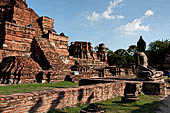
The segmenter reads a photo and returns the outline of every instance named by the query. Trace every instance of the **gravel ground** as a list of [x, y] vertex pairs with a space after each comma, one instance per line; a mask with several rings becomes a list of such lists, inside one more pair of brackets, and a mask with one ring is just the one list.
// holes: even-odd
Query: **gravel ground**
[[167, 95], [163, 97], [160, 97], [161, 104], [160, 105], [157, 111], [155, 112], [158, 113], [170, 113], [170, 89], [167, 90]]

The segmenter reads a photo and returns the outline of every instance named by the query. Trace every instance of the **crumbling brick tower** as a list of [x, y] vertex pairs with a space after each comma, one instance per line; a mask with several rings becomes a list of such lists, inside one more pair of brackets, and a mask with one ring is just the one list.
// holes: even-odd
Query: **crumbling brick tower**
[[[48, 73], [49, 75], [49, 69], [51, 75], [57, 75], [65, 69], [67, 68], [67, 64], [69, 63], [68, 58], [69, 54], [67, 50], [68, 38], [62, 32], [59, 36], [56, 32], [53, 27], [54, 20], [50, 18], [44, 16], [40, 17], [35, 13], [33, 9], [29, 8], [28, 7], [25, 0], [1, 0], [0, 3], [0, 62], [4, 58], [11, 56], [17, 56], [21, 57], [19, 59], [23, 58], [28, 58], [32, 59], [37, 63], [39, 64], [42, 69], [42, 70], [46, 70], [48, 71], [43, 73]], [[50, 79], [57, 79], [57, 77], [51, 76], [54, 77]], [[31, 67], [32, 64], [26, 64], [30, 67]], [[12, 71], [8, 71], [12, 76]], [[64, 79], [60, 76], [60, 80]], [[14, 61], [18, 59], [16, 57]], [[8, 59], [4, 61], [8, 62]], [[12, 67], [10, 68], [15, 68], [16, 66]], [[4, 74], [4, 71], [0, 71], [1, 73], [3, 72]], [[6, 70], [5, 73], [7, 73]], [[22, 74], [22, 69], [21, 72]], [[24, 72], [27, 73], [29, 72]]]
[[105, 44], [101, 43], [103, 44], [99, 44], [99, 47], [97, 53], [98, 58], [100, 61], [107, 62], [107, 54]]

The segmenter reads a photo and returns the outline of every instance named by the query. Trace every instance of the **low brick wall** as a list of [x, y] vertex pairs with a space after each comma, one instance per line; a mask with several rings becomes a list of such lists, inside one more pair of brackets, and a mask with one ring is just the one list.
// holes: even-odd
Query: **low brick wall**
[[65, 88], [67, 89], [62, 88], [58, 88], [51, 90], [42, 91], [38, 92], [25, 93], [21, 94], [5, 95], [0, 95], [0, 112], [5, 113], [26, 113], [31, 112], [29, 113], [40, 112], [46, 112], [54, 110], [60, 108], [75, 106], [79, 104], [86, 104], [109, 99], [119, 96], [123, 96], [124, 92], [125, 84], [124, 82], [115, 82], [111, 83], [99, 84], [96, 85], [82, 86], [75, 88]]

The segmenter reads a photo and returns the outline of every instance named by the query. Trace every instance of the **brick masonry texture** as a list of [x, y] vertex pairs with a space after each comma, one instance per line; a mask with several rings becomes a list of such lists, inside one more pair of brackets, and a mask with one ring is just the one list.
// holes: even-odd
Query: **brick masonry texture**
[[[63, 81], [66, 75], [65, 70], [68, 70], [69, 62], [69, 53], [67, 50], [68, 41], [68, 37], [66, 37], [63, 32], [59, 35], [55, 33], [57, 32], [54, 30], [54, 25], [53, 27], [54, 20], [48, 17], [42, 16], [44, 17], [39, 17], [36, 12], [32, 9], [28, 7], [25, 0], [1, 0], [0, 3], [0, 61], [4, 63], [3, 59], [6, 59], [12, 56], [19, 57], [22, 59], [27, 58], [31, 61], [37, 63], [36, 65], [32, 66], [32, 64], [28, 62], [24, 61], [25, 67], [22, 67], [28, 69], [27, 72], [32, 72], [32, 74], [27, 73], [27, 78], [30, 78], [16, 83], [30, 83], [37, 82], [36, 78], [36, 74], [35, 72], [33, 76], [33, 73], [35, 71], [39, 72], [39, 66], [43, 71], [40, 73], [38, 78], [43, 78], [49, 82]], [[9, 76], [6, 78], [10, 79], [13, 79], [12, 74], [14, 73], [11, 71], [5, 70], [8, 71]], [[30, 70], [26, 67], [34, 67], [34, 71]], [[8, 62], [9, 66], [14, 64], [12, 62]], [[6, 75], [4, 76], [1, 75], [0, 78], [5, 78]], [[50, 78], [45, 77], [46, 75], [50, 75]], [[6, 80], [8, 81], [4, 83], [8, 83], [9, 80]], [[14, 65], [14, 68], [18, 66]], [[24, 80], [24, 76], [20, 76], [23, 78]], [[40, 83], [43, 80], [39, 80]], [[5, 82], [3, 81], [0, 80], [0, 82]]]
[[[4, 83], [8, 84], [12, 82], [13, 83], [34, 83], [36, 80], [36, 75], [39, 75], [37, 74], [43, 70], [41, 68], [33, 59], [21, 56], [9, 56], [11, 57], [7, 57], [3, 59], [2, 63], [0, 63], [0, 75], [1, 75], [0, 79], [2, 80], [0, 80], [4, 85]], [[30, 64], [32, 65], [27, 65]]]
[[[29, 8], [25, 0], [1, 0], [0, 3], [0, 61], [3, 61], [3, 59], [13, 56], [19, 56], [23, 58], [25, 57], [34, 60], [39, 65], [36, 69], [40, 67], [42, 68], [42, 72], [37, 77], [43, 79], [38, 81], [40, 83], [43, 81], [48, 82], [52, 82], [63, 81], [67, 75], [70, 75], [72, 81], [78, 81], [83, 78], [103, 77], [108, 76], [114, 76], [111, 72], [114, 68], [108, 67], [107, 60], [107, 54], [105, 44], [100, 44], [97, 52], [94, 52], [92, 44], [89, 42], [72, 42], [70, 47], [68, 47], [68, 43], [69, 39], [64, 33], [57, 34], [53, 27], [54, 21], [53, 19], [45, 16], [39, 17], [37, 13], [33, 9]], [[32, 83], [38, 80], [27, 79], [16, 83]], [[75, 62], [79, 63], [77, 70], [74, 70], [70, 67], [75, 66]], [[78, 70], [80, 76], [74, 76], [73, 72]], [[8, 79], [13, 79], [11, 75], [14, 74], [9, 71], [9, 75]], [[27, 63], [27, 67], [31, 67], [31, 64], [28, 62], [24, 62]], [[36, 76], [30, 74], [30, 79]], [[5, 76], [0, 75], [0, 78], [3, 78]], [[4, 82], [0, 80], [0, 82], [7, 83], [9, 82]], [[8, 64], [11, 65], [13, 64]], [[16, 67], [18, 66], [13, 66]]]
[[[29, 93], [21, 93], [9, 95], [0, 95], [0, 112], [3, 113], [29, 113], [27, 112], [33, 113], [37, 112], [38, 113], [51, 111], [62, 108], [69, 107], [73, 107], [82, 104], [87, 104], [96, 102], [110, 99], [114, 98], [118, 96], [122, 96], [124, 95], [124, 91], [128, 89], [128, 92], [135, 92], [136, 95], [142, 94], [155, 95], [165, 95], [166, 93], [166, 83], [156, 82], [149, 82], [129, 81], [112, 81], [114, 80], [106, 81], [100, 81], [99, 79], [100, 83], [93, 85], [80, 86], [75, 88], [57, 88], [50, 90], [40, 91], [36, 91]], [[129, 85], [126, 84], [134, 84], [136, 88], [135, 87], [135, 91], [130, 91], [134, 89], [131, 89], [127, 88]], [[88, 80], [87, 82], [90, 84], [94, 84]]]
[[99, 101], [101, 101], [114, 98], [118, 96], [123, 96], [124, 92], [125, 84], [126, 83], [117, 81], [117, 82], [112, 83], [100, 84], [94, 85], [82, 86], [75, 88], [65, 88], [67, 89], [62, 88], [58, 88], [51, 90], [42, 91], [38, 92], [37, 91], [29, 93], [18, 94], [8, 95], [0, 95], [0, 112], [5, 113], [24, 113], [33, 112], [31, 113], [38, 112], [46, 112], [61, 108], [75, 106], [80, 104], [84, 104], [93, 103]]

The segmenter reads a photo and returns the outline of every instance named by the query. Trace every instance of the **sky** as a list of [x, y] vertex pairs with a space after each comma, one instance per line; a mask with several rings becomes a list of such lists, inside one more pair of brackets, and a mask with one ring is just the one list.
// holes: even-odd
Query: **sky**
[[92, 43], [93, 47], [97, 46], [101, 43], [105, 43], [106, 47], [114, 51], [118, 49], [127, 49], [131, 45], [136, 45], [137, 42], [142, 34], [144, 40], [146, 41], [147, 45], [151, 42], [158, 40], [170, 39], [170, 0], [27, 0], [28, 7], [32, 8], [40, 16], [47, 16], [52, 18], [55, 20], [54, 27], [58, 34], [64, 32], [69, 38], [69, 46], [72, 41], [87, 41]]

